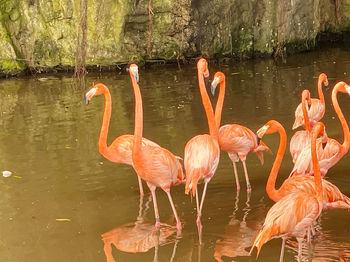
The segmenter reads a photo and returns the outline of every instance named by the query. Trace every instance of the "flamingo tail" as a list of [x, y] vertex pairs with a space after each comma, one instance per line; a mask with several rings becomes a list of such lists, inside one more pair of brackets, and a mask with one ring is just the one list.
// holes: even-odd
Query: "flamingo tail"
[[255, 246], [256, 248], [257, 246], [257, 258], [259, 254], [263, 245], [269, 240], [271, 239], [274, 234], [275, 236], [275, 232], [277, 232], [277, 228], [274, 224], [272, 227], [264, 228], [259, 231], [254, 240], [253, 244], [249, 253], [250, 256], [253, 250]]
[[200, 178], [201, 170], [199, 169], [194, 169], [190, 171], [188, 175], [186, 173], [185, 195], [186, 194], [188, 194], [191, 190], [191, 196], [195, 196], [195, 194], [199, 178]]

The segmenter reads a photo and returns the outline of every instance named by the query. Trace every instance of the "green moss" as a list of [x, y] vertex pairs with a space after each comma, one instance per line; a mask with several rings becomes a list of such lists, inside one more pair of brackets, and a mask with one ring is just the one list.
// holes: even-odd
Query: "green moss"
[[253, 30], [250, 28], [245, 28], [243, 26], [240, 30], [232, 32], [232, 50], [233, 56], [246, 57], [250, 57], [252, 56], [254, 52], [253, 37]]
[[13, 60], [2, 60], [0, 66], [0, 73], [6, 75], [14, 75], [19, 73], [25, 69], [25, 65], [23, 63]]

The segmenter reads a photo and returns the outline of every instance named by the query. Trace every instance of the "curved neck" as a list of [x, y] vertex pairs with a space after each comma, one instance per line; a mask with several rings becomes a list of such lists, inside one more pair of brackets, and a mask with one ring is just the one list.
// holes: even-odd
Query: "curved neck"
[[280, 142], [275, 160], [272, 167], [267, 183], [266, 187], [266, 191], [268, 195], [272, 200], [276, 202], [280, 199], [279, 192], [280, 191], [275, 189], [275, 185], [277, 177], [285, 151], [287, 138], [286, 133], [283, 127], [279, 125], [278, 128], [278, 132], [280, 136]]
[[306, 106], [307, 101], [303, 95], [302, 97], [302, 108], [304, 120], [305, 126], [305, 130], [310, 131], [310, 124], [309, 120], [308, 113]]
[[325, 105], [325, 101], [323, 93], [322, 86], [323, 81], [319, 76], [318, 81], [318, 92], [319, 98], [322, 104]]
[[335, 111], [339, 119], [343, 130], [344, 140], [342, 146], [346, 153], [348, 151], [350, 144], [350, 134], [348, 125], [346, 120], [340, 108], [337, 98], [337, 92], [338, 94], [339, 90], [341, 87], [340, 85], [336, 85], [333, 89], [332, 94], [332, 103]]
[[225, 94], [225, 79], [222, 79], [224, 80], [220, 82], [220, 89], [218, 99], [216, 104], [215, 113], [215, 121], [218, 129], [219, 127], [220, 129], [221, 119], [222, 111]]
[[317, 156], [316, 147], [316, 140], [319, 133], [319, 129], [318, 129], [313, 132], [312, 135], [311, 146], [312, 164], [313, 162], [314, 176], [315, 186], [316, 194], [318, 201], [321, 207], [323, 205], [323, 201], [322, 182], [320, 170], [319, 163]]
[[107, 143], [107, 138], [110, 120], [112, 107], [111, 102], [111, 96], [109, 91], [106, 87], [105, 89], [104, 87], [103, 92], [105, 98], [104, 103], [104, 107], [103, 118], [100, 133], [98, 144], [99, 150], [99, 152], [103, 155], [105, 154], [108, 148]]
[[135, 79], [134, 75], [130, 72], [131, 79], [134, 92], [135, 102], [135, 117], [134, 138], [133, 155], [138, 155], [136, 154], [141, 153], [142, 146], [141, 145], [142, 141], [143, 123], [143, 114], [142, 99], [140, 89], [138, 84]]
[[208, 122], [209, 130], [210, 135], [216, 139], [217, 141], [218, 139], [218, 128], [215, 121], [213, 109], [208, 95], [206, 90], [203, 73], [199, 69], [198, 72], [198, 77], [199, 87], [201, 95], [202, 101], [206, 114]]

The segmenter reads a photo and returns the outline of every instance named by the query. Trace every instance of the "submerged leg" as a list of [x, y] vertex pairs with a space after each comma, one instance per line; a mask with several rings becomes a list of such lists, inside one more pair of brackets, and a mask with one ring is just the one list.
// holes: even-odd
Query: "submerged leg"
[[236, 185], [237, 191], [241, 190], [240, 189], [240, 185], [238, 175], [236, 163], [235, 161], [232, 161], [234, 170]]
[[298, 244], [298, 261], [301, 261], [302, 255], [302, 244], [304, 236], [303, 238], [297, 238]]
[[280, 256], [280, 260], [278, 261], [283, 262], [284, 257], [284, 253], [285, 247], [286, 237], [282, 237], [282, 243]]
[[155, 190], [157, 188], [153, 187], [155, 188], [150, 188], [150, 189], [152, 196], [154, 206], [155, 218], [156, 221], [155, 226], [156, 228], [160, 228], [160, 221], [158, 209], [156, 197]]
[[250, 193], [252, 189], [251, 186], [249, 179], [246, 165], [245, 161], [246, 160], [242, 161], [245, 175], [246, 182], [247, 184], [247, 192]]
[[180, 221], [175, 207], [171, 196], [170, 191], [165, 192], [167, 193], [172, 209], [177, 223], [176, 226], [178, 231], [181, 231], [182, 228], [181, 223]]

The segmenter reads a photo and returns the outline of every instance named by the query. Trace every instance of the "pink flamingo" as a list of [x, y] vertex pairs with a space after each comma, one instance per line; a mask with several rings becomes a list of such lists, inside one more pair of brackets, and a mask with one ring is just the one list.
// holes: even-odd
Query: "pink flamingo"
[[[110, 161], [117, 163], [121, 163], [126, 164], [133, 166], [132, 159], [132, 151], [134, 139], [134, 135], [127, 134], [117, 137], [108, 147], [107, 142], [108, 130], [109, 126], [112, 108], [111, 103], [112, 105], [111, 96], [108, 87], [101, 83], [96, 83], [86, 94], [86, 103], [88, 104], [91, 99], [95, 96], [103, 94], [105, 99], [103, 117], [101, 129], [98, 144], [99, 151], [104, 157]], [[145, 145], [159, 146], [159, 145], [145, 138], [142, 139], [142, 144]], [[138, 179], [140, 194], [141, 198], [144, 194], [141, 178], [138, 175]]]
[[[322, 181], [317, 159], [316, 148], [316, 139], [319, 135], [324, 136], [324, 124], [319, 122], [315, 126], [312, 132], [311, 149], [312, 147], [312, 158], [314, 165], [314, 169], [315, 177], [314, 181], [316, 194], [314, 192], [296, 191], [287, 195], [282, 198], [271, 207], [266, 216], [265, 221], [261, 229], [256, 236], [250, 252], [257, 246], [257, 256], [258, 256], [262, 246], [264, 244], [271, 239], [278, 237], [282, 238], [282, 244], [280, 258], [280, 262], [283, 261], [285, 242], [287, 238], [291, 236], [296, 237], [298, 244], [298, 257], [301, 258], [302, 252], [302, 242], [308, 229], [321, 213], [323, 205], [323, 200]], [[283, 138], [281, 134], [283, 133], [280, 125], [270, 125], [270, 128], [266, 132], [270, 133], [279, 132], [281, 137], [281, 142]]]
[[[325, 101], [322, 89], [322, 84], [323, 82], [325, 86], [328, 86], [328, 81], [327, 77], [325, 73], [321, 73], [318, 78], [318, 91], [319, 99], [313, 98], [311, 100], [311, 106], [308, 111], [310, 122], [311, 128], [317, 121], [321, 120], [324, 115], [325, 111]], [[295, 121], [293, 125], [292, 129], [295, 129], [304, 124], [304, 120], [301, 102], [296, 109], [295, 114]]]
[[309, 144], [310, 146], [311, 139], [310, 126], [309, 119], [306, 106], [305, 103], [307, 102], [310, 107], [311, 103], [310, 92], [307, 90], [303, 90], [301, 98], [302, 103], [302, 109], [305, 121], [305, 130], [301, 130], [296, 132], [291, 139], [290, 144], [290, 152], [294, 163], [299, 155], [303, 148], [308, 146]]
[[[302, 191], [308, 193], [315, 192], [314, 179], [312, 176], [296, 176], [288, 177], [282, 184], [279, 189], [275, 188], [276, 181], [285, 151], [287, 142], [287, 138], [285, 130], [281, 124], [274, 120], [270, 120], [262, 127], [257, 132], [258, 137], [262, 138], [266, 133], [271, 134], [269, 133], [279, 132], [281, 138], [280, 143], [275, 160], [271, 169], [269, 177], [266, 186], [266, 191], [270, 199], [276, 202], [285, 196], [295, 191]], [[330, 182], [322, 178], [322, 185], [324, 197], [324, 208], [346, 208], [350, 209], [350, 199], [346, 195], [342, 194], [338, 188]], [[328, 140], [325, 134], [320, 143], [324, 143]]]
[[[344, 93], [350, 95], [350, 87], [344, 82], [342, 81], [337, 83], [334, 87], [332, 91], [332, 103], [335, 111], [340, 121], [343, 131], [344, 140], [342, 144], [332, 138], [328, 138], [326, 143], [317, 142], [317, 152], [318, 152], [321, 174], [324, 177], [330, 168], [336, 164], [348, 151], [350, 146], [350, 133], [348, 125], [346, 120], [342, 112], [337, 99], [337, 95], [339, 92]], [[296, 159], [294, 167], [291, 173], [291, 176], [296, 175], [313, 175], [312, 162], [310, 156], [310, 146], [303, 149], [300, 153], [299, 157]]]
[[[205, 88], [204, 78], [209, 76], [207, 61], [202, 57], [197, 63], [198, 80], [202, 101], [207, 117], [209, 128], [209, 134], [198, 135], [190, 139], [187, 143], [184, 150], [184, 165], [186, 172], [186, 178], [185, 193], [187, 194], [191, 191], [192, 196], [196, 195], [197, 215], [197, 225], [199, 233], [199, 239], [201, 243], [201, 216], [208, 183], [214, 175], [219, 162], [220, 152], [218, 141], [218, 129], [216, 125], [212, 106]], [[204, 180], [204, 187], [200, 203], [199, 205], [197, 182], [202, 179]]]
[[220, 127], [223, 104], [225, 93], [225, 75], [221, 72], [217, 72], [214, 76], [211, 86], [211, 90], [214, 95], [217, 85], [220, 84], [220, 90], [218, 99], [215, 110], [215, 118], [217, 126], [219, 129], [219, 143], [220, 149], [226, 151], [232, 162], [234, 169], [237, 190], [240, 190], [240, 184], [239, 182], [236, 164], [240, 159], [243, 164], [244, 171], [247, 187], [247, 192], [251, 192], [251, 185], [250, 183], [246, 165], [246, 158], [249, 152], [255, 152], [257, 155], [262, 165], [264, 160], [263, 155], [263, 151], [271, 151], [261, 140], [257, 138], [256, 134], [246, 127], [236, 124], [227, 124]]
[[176, 156], [166, 149], [159, 146], [155, 146], [147, 144], [142, 146], [143, 120], [143, 114], [142, 99], [139, 86], [137, 82], [138, 80], [138, 68], [136, 64], [132, 64], [129, 66], [129, 70], [135, 97], [135, 119], [134, 140], [134, 144], [132, 152], [132, 158], [134, 169], [139, 176], [146, 181], [151, 192], [154, 206], [156, 223], [155, 224], [156, 228], [160, 228], [160, 222], [158, 209], [155, 191], [157, 187], [162, 188], [166, 193], [169, 199], [177, 224], [178, 231], [180, 232], [182, 227], [178, 216], [170, 192], [171, 185], [176, 185], [184, 181], [184, 176], [181, 164]]

